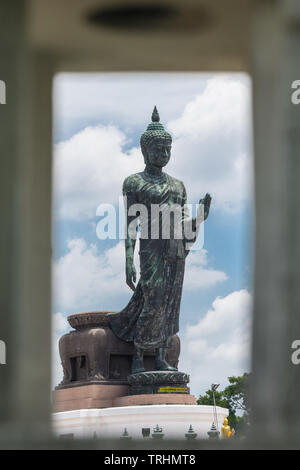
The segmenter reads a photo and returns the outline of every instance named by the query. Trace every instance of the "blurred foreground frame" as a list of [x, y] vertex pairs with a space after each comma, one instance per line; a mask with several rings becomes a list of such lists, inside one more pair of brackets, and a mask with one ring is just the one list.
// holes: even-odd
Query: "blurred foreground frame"
[[[237, 442], [221, 442], [197, 441], [197, 448], [299, 448], [300, 424], [300, 370], [291, 361], [291, 343], [300, 337], [300, 219], [299, 215], [300, 192], [300, 106], [291, 104], [291, 83], [300, 77], [299, 63], [300, 37], [300, 5], [298, 0], [186, 0], [145, 1], [63, 0], [12, 0], [0, 2], [1, 40], [0, 79], [6, 83], [6, 105], [0, 105], [1, 191], [0, 336], [7, 346], [7, 364], [0, 366], [0, 448], [83, 448], [122, 449], [122, 442], [78, 441], [60, 441], [51, 436], [50, 370], [51, 346], [50, 287], [51, 239], [52, 80], [55, 73], [62, 71], [91, 72], [121, 71], [248, 72], [253, 80], [253, 99], [256, 209], [255, 288], [252, 347], [252, 365], [253, 377], [251, 390], [252, 426], [248, 440]], [[184, 441], [163, 442], [163, 448], [186, 449], [195, 447]], [[126, 442], [126, 449], [145, 448], [145, 442]]]

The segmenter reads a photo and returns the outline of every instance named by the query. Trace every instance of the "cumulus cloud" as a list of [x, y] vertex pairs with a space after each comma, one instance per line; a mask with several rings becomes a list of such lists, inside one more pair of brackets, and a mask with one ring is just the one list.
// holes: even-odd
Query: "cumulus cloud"
[[190, 198], [196, 202], [204, 192], [210, 192], [213, 197], [213, 207], [228, 212], [238, 212], [252, 196], [253, 176], [251, 146], [251, 113], [249, 84], [231, 78], [219, 77], [208, 80], [204, 91], [186, 105], [180, 118], [168, 123], [168, 128], [174, 137], [173, 152], [173, 158], [170, 164], [170, 172], [180, 175], [181, 179], [187, 183]]
[[58, 334], [60, 334], [66, 330], [67, 330], [68, 326], [68, 324], [66, 318], [62, 312], [56, 312], [58, 313], [54, 313], [52, 319], [53, 326], [53, 330]]
[[58, 344], [59, 339], [63, 334], [67, 333], [70, 328], [65, 315], [61, 312], [57, 312], [52, 315], [52, 388], [59, 384], [62, 379], [62, 375], [63, 375], [61, 363], [59, 355], [59, 351]]
[[207, 250], [202, 249], [194, 252], [190, 252], [187, 258], [185, 274], [185, 278], [184, 285], [186, 290], [197, 290], [203, 288], [209, 288], [215, 285], [220, 282], [226, 281], [228, 278], [225, 272], [221, 271], [208, 267], [208, 256]]
[[99, 203], [116, 203], [122, 192], [122, 182], [128, 174], [141, 170], [143, 159], [134, 148], [127, 152], [122, 152], [122, 147], [126, 142], [126, 138], [123, 132], [113, 126], [99, 126], [86, 128], [73, 136], [69, 140], [56, 144], [54, 148], [54, 213], [62, 218], [78, 221], [94, 217]]
[[[123, 300], [131, 295], [125, 281], [125, 255], [123, 242], [120, 242], [100, 254], [95, 244], [88, 245], [83, 238], [69, 241], [67, 253], [55, 262], [53, 268], [53, 292], [54, 304], [70, 313], [82, 310], [116, 309], [116, 305], [112, 305], [112, 298], [117, 303], [122, 295]], [[227, 277], [225, 273], [209, 267], [207, 251], [202, 250], [198, 252], [191, 252], [187, 259], [185, 286], [188, 290], [196, 290], [211, 287], [220, 282], [226, 281]], [[139, 269], [138, 250], [135, 250], [135, 263], [138, 273]], [[62, 321], [61, 314], [57, 314], [56, 324]]]
[[[166, 171], [185, 182], [190, 202], [196, 202], [208, 191], [213, 195], [213, 207], [227, 212], [239, 211], [252, 194], [252, 162], [250, 137], [251, 131], [250, 85], [248, 81], [222, 76], [207, 80], [204, 89], [190, 100], [186, 105], [182, 105], [182, 112], [176, 120], [162, 121], [173, 135], [173, 146], [172, 157]], [[123, 180], [130, 174], [143, 170], [143, 158], [139, 148], [129, 146], [126, 127], [121, 130], [116, 110], [112, 104], [115, 113], [114, 125], [90, 127], [85, 128], [66, 141], [56, 144], [54, 148], [54, 201], [55, 213], [61, 217], [73, 220], [82, 220], [94, 217], [99, 203], [117, 203]], [[131, 94], [127, 95], [128, 105], [124, 108], [130, 115], [130, 123], [139, 118], [131, 104]]]
[[124, 266], [124, 247], [122, 242], [117, 243], [115, 246], [99, 254], [96, 245], [88, 245], [83, 238], [68, 241], [68, 252], [53, 264], [53, 289], [54, 303], [62, 307], [70, 313], [74, 312], [90, 310], [113, 309], [112, 301], [117, 295], [129, 293], [125, 283]]
[[[166, 122], [180, 114], [187, 101], [191, 101], [194, 97], [204, 87], [206, 79], [212, 74], [193, 73], [83, 73], [59, 73], [54, 80], [54, 120], [56, 136], [68, 136], [80, 129], [83, 121], [89, 124], [101, 123], [111, 124], [126, 129], [126, 133], [141, 132], [148, 123], [155, 104], [161, 112], [162, 119]], [[237, 80], [246, 80], [245, 74], [234, 74]]]
[[217, 297], [213, 302], [212, 307], [196, 325], [188, 325], [181, 335], [182, 349], [179, 366], [181, 370], [190, 374], [191, 382], [191, 392], [197, 395], [204, 393], [212, 383], [220, 383], [223, 387], [227, 385], [227, 377], [234, 375], [240, 375], [249, 370], [250, 362], [251, 320], [252, 299], [251, 294], [245, 289], [231, 293], [225, 297]]

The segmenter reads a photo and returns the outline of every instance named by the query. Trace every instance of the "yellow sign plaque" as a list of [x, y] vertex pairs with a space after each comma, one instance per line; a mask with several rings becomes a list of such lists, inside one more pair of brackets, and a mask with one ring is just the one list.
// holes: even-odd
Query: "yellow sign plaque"
[[157, 393], [182, 393], [186, 394], [189, 393], [188, 388], [186, 387], [181, 387], [163, 386], [165, 387], [160, 387], [157, 391]]

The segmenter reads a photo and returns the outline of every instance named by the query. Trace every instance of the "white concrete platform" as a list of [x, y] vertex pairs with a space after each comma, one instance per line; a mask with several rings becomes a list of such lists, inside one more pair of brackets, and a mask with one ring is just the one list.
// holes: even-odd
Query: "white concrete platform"
[[[207, 431], [209, 431], [213, 421], [213, 407], [204, 405], [145, 405], [143, 406], [130, 406], [96, 409], [84, 409], [53, 413], [53, 425], [55, 433], [60, 437], [89, 438], [118, 438], [123, 434], [124, 428], [127, 428], [128, 434], [133, 438], [142, 438], [142, 428], [150, 428], [150, 435], [153, 431], [153, 428], [157, 425], [162, 427], [165, 438], [178, 438], [183, 439], [191, 424], [197, 435], [197, 439], [208, 439]], [[228, 416], [228, 410], [217, 406], [217, 412], [219, 427], [223, 424], [224, 418]]]

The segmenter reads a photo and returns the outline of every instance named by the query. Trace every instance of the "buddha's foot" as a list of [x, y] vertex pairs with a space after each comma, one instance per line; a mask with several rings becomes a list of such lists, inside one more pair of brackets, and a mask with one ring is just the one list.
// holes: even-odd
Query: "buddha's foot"
[[156, 359], [156, 370], [171, 371], [176, 371], [178, 370], [174, 367], [173, 367], [166, 362], [166, 360], [158, 359]]
[[140, 357], [134, 356], [132, 360], [132, 368], [131, 373], [134, 374], [142, 372], [145, 372], [144, 364], [143, 359], [144, 358]]
[[88, 380], [93, 381], [93, 380], [98, 381], [103, 381], [105, 380], [104, 376], [100, 373], [95, 373], [95, 374], [90, 376]]
[[168, 364], [165, 358], [166, 356], [166, 348], [158, 348], [156, 352], [155, 362], [156, 368], [156, 370], [169, 371], [177, 371], [177, 369]]

